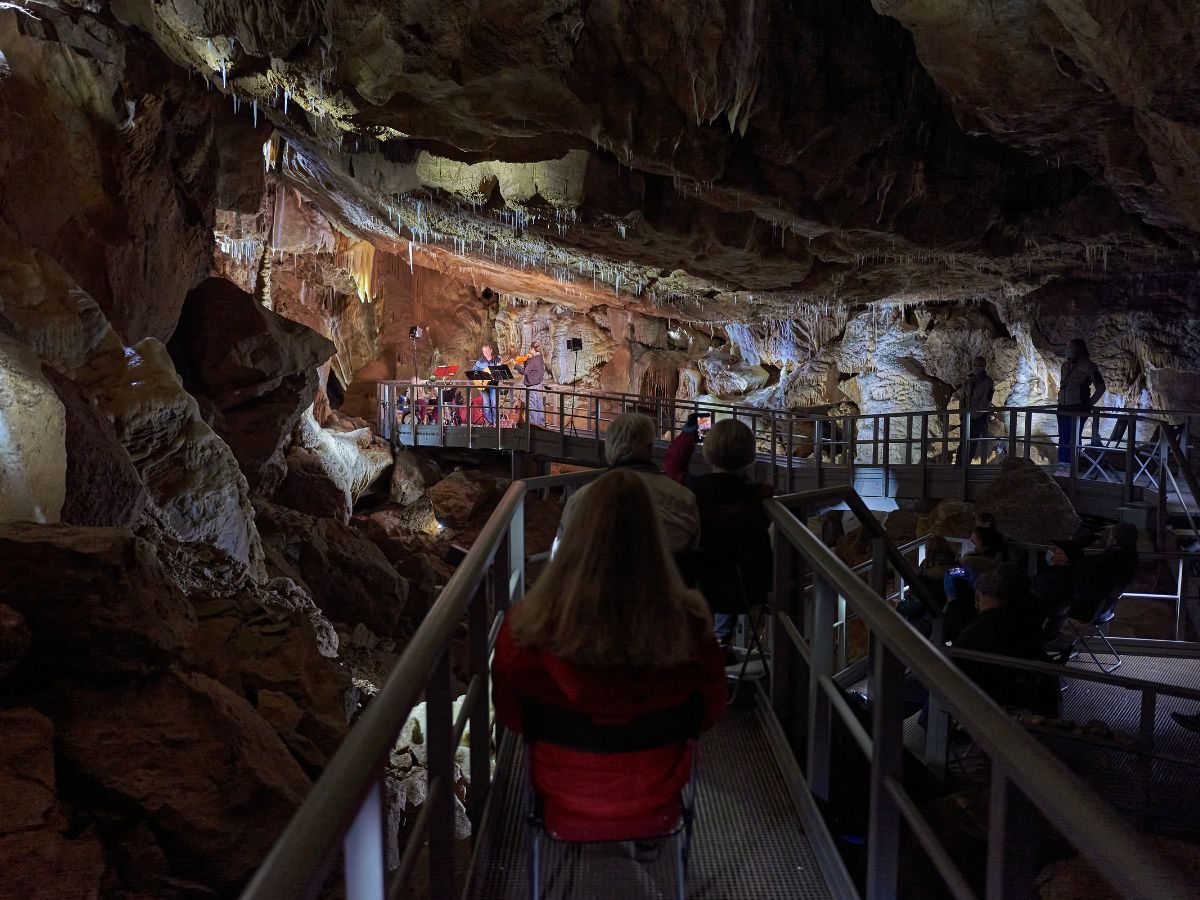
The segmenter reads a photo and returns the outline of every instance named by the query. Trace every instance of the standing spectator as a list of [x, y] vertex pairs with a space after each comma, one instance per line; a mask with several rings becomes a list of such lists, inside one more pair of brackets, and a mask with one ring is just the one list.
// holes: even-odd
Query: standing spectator
[[1061, 369], [1058, 402], [1058, 467], [1055, 474], [1069, 474], [1073, 448], [1078, 442], [1084, 421], [1088, 413], [1104, 395], [1106, 387], [1103, 377], [1095, 364], [1091, 361], [1085, 342], [1079, 338], [1071, 340]]
[[966, 464], [977, 457], [986, 462], [987, 452], [988, 421], [994, 393], [994, 380], [987, 374], [985, 357], [978, 356], [973, 359], [972, 371], [959, 390], [961, 417], [961, 440], [957, 461], [961, 464]]

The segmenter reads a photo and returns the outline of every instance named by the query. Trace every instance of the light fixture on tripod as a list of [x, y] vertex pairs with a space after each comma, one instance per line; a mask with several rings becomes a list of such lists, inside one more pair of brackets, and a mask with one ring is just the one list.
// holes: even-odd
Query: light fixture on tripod
[[417, 382], [418, 376], [417, 341], [425, 337], [426, 331], [424, 327], [417, 325], [412, 325], [409, 330], [409, 337], [412, 342], [413, 380], [414, 385]]

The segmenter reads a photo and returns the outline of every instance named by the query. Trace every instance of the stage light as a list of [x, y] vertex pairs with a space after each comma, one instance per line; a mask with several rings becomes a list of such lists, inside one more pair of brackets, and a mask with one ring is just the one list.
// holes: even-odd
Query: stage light
[[422, 339], [425, 335], [425, 330], [422, 326], [414, 325], [409, 328], [409, 335], [410, 339], [415, 340]]

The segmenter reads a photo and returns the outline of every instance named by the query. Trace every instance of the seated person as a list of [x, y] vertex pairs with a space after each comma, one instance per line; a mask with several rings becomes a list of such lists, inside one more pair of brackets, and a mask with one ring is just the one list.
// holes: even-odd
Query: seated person
[[[918, 576], [934, 598], [942, 596], [944, 582], [947, 571], [956, 564], [957, 558], [951, 546], [943, 536], [932, 535], [926, 545], [925, 556], [918, 568]], [[929, 637], [932, 631], [932, 615], [914, 591], [909, 590], [897, 606], [897, 611], [925, 636]]]
[[1078, 565], [1082, 555], [1077, 544], [1073, 540], [1054, 541], [1045, 553], [1046, 567], [1033, 578], [1031, 590], [1035, 602], [1045, 621], [1045, 640], [1052, 640], [1059, 632], [1078, 589]]
[[[612, 420], [605, 436], [605, 455], [610, 469], [624, 469], [640, 476], [649, 489], [662, 524], [669, 553], [678, 554], [694, 546], [701, 530], [695, 496], [686, 488], [664, 475], [653, 462], [654, 424], [648, 416], [640, 413], [623, 413]], [[593, 487], [588, 484], [571, 496], [564, 509], [559, 534], [569, 527], [585, 497]]]
[[[743, 422], [724, 418], [713, 425], [703, 445], [703, 454], [712, 469], [710, 473], [687, 477], [685, 484], [695, 494], [700, 516], [700, 544], [693, 567], [697, 583], [713, 611], [718, 639], [727, 645], [732, 635], [734, 617], [766, 602], [773, 581], [773, 557], [769, 534], [770, 521], [762, 503], [775, 493], [770, 485], [749, 480], [746, 473], [755, 460], [757, 450], [753, 432]], [[691, 447], [682, 461], [684, 472], [690, 460]]]
[[1069, 614], [1072, 618], [1086, 622], [1091, 621], [1100, 607], [1110, 600], [1114, 601], [1129, 585], [1135, 577], [1139, 560], [1137, 551], [1138, 529], [1130, 523], [1118, 523], [1109, 527], [1106, 533], [1103, 551], [1098, 555], [1084, 558], [1079, 568], [1079, 588], [1074, 602], [1070, 605]]
[[[1047, 661], [1042, 645], [1041, 623], [1030, 597], [1030, 584], [1027, 574], [1012, 564], [1003, 564], [978, 576], [975, 583], [975, 602], [978, 617], [965, 628], [952, 644], [956, 648], [1038, 661]], [[1051, 702], [1057, 710], [1058, 680], [971, 660], [957, 660], [959, 667], [1001, 706], [1028, 709], [1049, 714]]]
[[1004, 537], [996, 528], [985, 525], [977, 525], [971, 532], [969, 545], [956, 565], [947, 570], [943, 583], [946, 598], [945, 623], [944, 637], [952, 641], [975, 617], [975, 581], [980, 575], [997, 567], [1008, 560], [1008, 552]]
[[[524, 712], [534, 703], [541, 709], [586, 716], [594, 726], [619, 728], [651, 714], [667, 716], [699, 696], [701, 730], [715, 725], [725, 706], [724, 672], [709, 613], [701, 594], [686, 588], [668, 555], [653, 497], [641, 476], [617, 469], [595, 481], [580, 501], [579, 517], [564, 532], [561, 550], [504, 621], [497, 639], [493, 669], [493, 699], [498, 720], [507, 727], [522, 733]], [[594, 823], [594, 840], [619, 821], [658, 819], [665, 825], [678, 813], [677, 795], [690, 776], [692, 741], [684, 741], [627, 752], [593, 752], [535, 741], [532, 750], [532, 782], [543, 802], [547, 829], [560, 832], [555, 821]]]

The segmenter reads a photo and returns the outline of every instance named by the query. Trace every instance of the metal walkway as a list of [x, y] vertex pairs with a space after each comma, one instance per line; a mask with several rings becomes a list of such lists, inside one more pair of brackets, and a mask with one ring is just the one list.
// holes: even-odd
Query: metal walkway
[[[730, 708], [716, 728], [702, 736], [698, 810], [686, 885], [690, 900], [777, 900], [781, 898], [825, 898], [830, 896], [786, 784], [800, 774], [794, 761], [781, 761], [773, 751], [772, 731], [779, 728], [761, 710]], [[655, 863], [636, 863], [628, 844], [596, 844], [583, 847], [549, 843], [543, 861], [544, 900], [610, 900], [615, 897], [663, 899], [674, 895], [673, 861], [667, 851]], [[471, 896], [483, 900], [527, 900], [529, 894], [522, 788], [523, 767], [518, 742], [507, 737], [496, 768], [506, 773], [506, 783], [498, 785], [477, 846], [474, 870], [479, 874]]]

